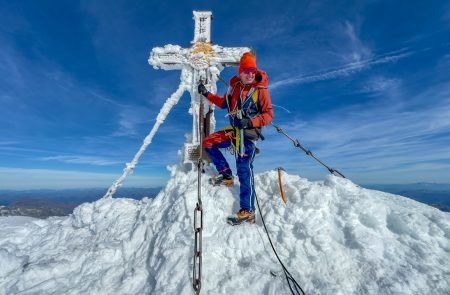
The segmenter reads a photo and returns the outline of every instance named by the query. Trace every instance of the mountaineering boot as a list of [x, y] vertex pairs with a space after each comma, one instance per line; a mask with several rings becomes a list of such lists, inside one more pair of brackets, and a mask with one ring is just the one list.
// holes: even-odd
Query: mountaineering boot
[[250, 211], [245, 209], [240, 209], [236, 214], [227, 218], [227, 223], [229, 223], [231, 225], [237, 225], [247, 222], [251, 224], [253, 224], [256, 222], [255, 213], [254, 211]]
[[219, 174], [209, 179], [209, 183], [214, 186], [218, 186], [222, 185], [229, 186], [233, 186], [234, 182], [233, 177], [231, 174]]

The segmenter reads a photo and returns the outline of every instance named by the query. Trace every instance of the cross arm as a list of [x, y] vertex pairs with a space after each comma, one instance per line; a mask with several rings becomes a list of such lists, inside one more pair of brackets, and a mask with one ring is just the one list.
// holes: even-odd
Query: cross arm
[[156, 47], [151, 50], [150, 56], [148, 60], [149, 64], [153, 66], [156, 69], [172, 70], [173, 69], [182, 69], [183, 65], [189, 63], [189, 49], [184, 49], [177, 45], [167, 45], [163, 47]]
[[211, 62], [214, 63], [220, 64], [223, 66], [238, 66], [239, 64], [240, 59], [243, 54], [244, 53], [250, 51], [251, 49], [247, 47], [230, 47], [226, 48], [221, 46], [215, 45], [213, 46], [214, 54], [212, 58], [211, 57]]

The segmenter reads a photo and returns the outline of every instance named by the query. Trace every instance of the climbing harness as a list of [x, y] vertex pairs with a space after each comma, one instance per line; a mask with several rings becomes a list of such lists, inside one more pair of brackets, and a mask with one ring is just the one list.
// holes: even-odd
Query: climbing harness
[[[237, 84], [243, 85], [242, 82], [237, 82], [232, 88], [220, 75], [216, 75], [224, 84], [228, 86], [226, 97], [227, 106], [228, 112], [226, 117], [231, 117], [230, 121], [234, 121], [234, 118], [241, 119], [246, 118], [250, 118], [254, 116], [258, 113], [261, 108], [259, 105], [259, 90], [253, 87], [249, 89], [244, 98], [243, 99], [243, 94], [244, 88], [241, 89], [235, 107], [231, 103], [231, 98], [235, 88]], [[239, 156], [243, 157], [245, 154], [244, 141], [245, 143], [245, 130], [232, 125], [231, 125], [224, 128], [223, 130], [233, 129], [234, 133], [234, 144], [232, 139], [231, 143], [234, 147], [235, 151], [235, 156]], [[264, 136], [260, 132], [259, 128], [255, 128], [251, 130], [255, 131], [258, 137], [264, 140]], [[256, 110], [256, 113], [250, 113], [250, 109], [252, 105], [252, 102]]]
[[298, 140], [299, 139], [294, 139], [284, 132], [283, 129], [272, 123], [272, 124], [276, 130], [280, 133], [284, 135], [293, 142], [294, 146], [299, 148], [305, 152], [306, 154], [307, 155], [312, 157], [313, 158], [322, 165], [327, 168], [329, 172], [335, 175], [337, 175], [343, 178], [346, 178], [343, 174], [338, 171], [338, 170], [331, 168], [325, 164], [319, 159], [309, 150], [302, 146]]
[[[198, 176], [198, 198], [196, 206], [194, 210], [194, 246], [193, 269], [193, 287], [195, 294], [199, 294], [201, 289], [202, 260], [202, 241], [203, 219], [203, 212], [201, 196], [201, 179], [203, 168], [203, 149], [201, 145], [199, 148], [199, 156], [197, 164]], [[199, 116], [200, 116], [199, 125], [200, 142], [203, 142], [204, 133], [204, 129], [203, 110], [204, 109], [203, 102], [203, 95], [200, 95]], [[200, 83], [204, 83], [202, 79], [200, 79]]]

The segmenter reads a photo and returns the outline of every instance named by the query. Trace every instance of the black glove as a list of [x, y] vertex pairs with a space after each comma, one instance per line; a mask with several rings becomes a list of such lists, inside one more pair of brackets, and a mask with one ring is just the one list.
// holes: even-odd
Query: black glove
[[203, 84], [199, 84], [198, 87], [198, 93], [201, 94], [206, 97], [208, 96], [209, 92]]
[[250, 119], [244, 118], [242, 119], [238, 119], [237, 123], [237, 127], [240, 129], [248, 129], [253, 127], [252, 121]]
[[255, 79], [258, 83], [261, 82], [263, 77], [262, 76], [260, 73], [258, 73], [255, 75]]

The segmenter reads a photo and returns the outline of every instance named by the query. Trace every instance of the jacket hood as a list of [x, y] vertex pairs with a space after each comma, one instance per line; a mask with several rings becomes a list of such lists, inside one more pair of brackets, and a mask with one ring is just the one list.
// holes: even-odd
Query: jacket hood
[[[266, 88], [268, 87], [269, 79], [267, 74], [265, 71], [258, 69], [255, 76], [255, 82], [253, 83], [252, 84], [253, 87], [260, 88]], [[240, 82], [240, 78], [237, 76], [233, 76], [230, 81], [230, 86], [233, 87], [237, 84], [236, 83]]]

